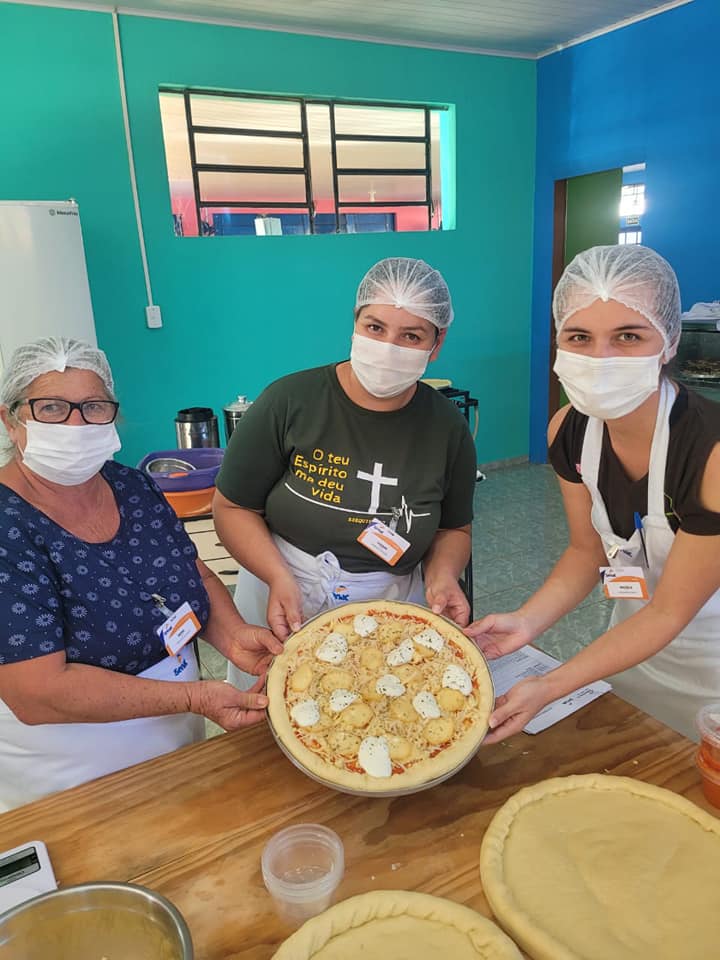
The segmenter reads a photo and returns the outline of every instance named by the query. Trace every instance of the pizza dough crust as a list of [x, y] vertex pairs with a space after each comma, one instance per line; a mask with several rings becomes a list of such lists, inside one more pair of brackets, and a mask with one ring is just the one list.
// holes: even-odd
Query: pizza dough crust
[[534, 960], [706, 960], [720, 955], [720, 821], [676, 793], [632, 779], [593, 774], [550, 779], [519, 791], [494, 815], [482, 842], [480, 868], [485, 895], [501, 925]]
[[[344, 604], [312, 619], [286, 641], [284, 652], [273, 661], [267, 677], [268, 712], [272, 728], [277, 738], [288, 752], [305, 770], [329, 784], [355, 792], [386, 794], [390, 792], [411, 791], [445, 776], [471, 758], [479, 747], [487, 731], [489, 718], [494, 702], [494, 694], [490, 672], [483, 655], [455, 624], [416, 604], [380, 600]], [[401, 617], [419, 618], [461, 649], [467, 666], [472, 669], [477, 685], [474, 694], [478, 702], [473, 725], [458, 734], [453, 742], [434, 756], [417, 761], [401, 773], [395, 773], [390, 777], [373, 777], [364, 772], [357, 772], [332, 765], [300, 741], [290, 719], [285, 698], [286, 682], [298, 647], [326, 625], [359, 615], [380, 615], [385, 613]], [[406, 694], [390, 701], [388, 709], [394, 718], [402, 720], [402, 711], [409, 706], [413, 717], [418, 720], [410, 700]], [[392, 673], [401, 677], [410, 676], [414, 667], [412, 663], [389, 668], [382, 659], [381, 673]], [[353, 728], [347, 726], [347, 717], [338, 716], [338, 726], [363, 738], [363, 727]], [[439, 735], [436, 720], [428, 732], [428, 744]], [[374, 650], [370, 636], [362, 642], [365, 650]], [[342, 663], [331, 669], [344, 670]], [[454, 713], [447, 710], [447, 717], [452, 718]]]
[[415, 960], [521, 960], [522, 956], [511, 940], [491, 921], [471, 909], [456, 902], [417, 892], [382, 890], [364, 894], [347, 899], [307, 922], [279, 948], [272, 960], [388, 960], [395, 957], [411, 957]]

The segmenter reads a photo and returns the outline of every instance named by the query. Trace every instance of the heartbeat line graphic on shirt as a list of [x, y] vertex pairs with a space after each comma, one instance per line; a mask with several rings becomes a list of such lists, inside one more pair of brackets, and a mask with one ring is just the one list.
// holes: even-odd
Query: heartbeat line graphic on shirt
[[[392, 511], [367, 511], [345, 508], [324, 502], [320, 502], [312, 497], [301, 494], [285, 481], [284, 487], [297, 497], [318, 506], [350, 514], [383, 517], [392, 517]], [[419, 513], [412, 510], [407, 503], [403, 495], [400, 507], [401, 515], [405, 520], [407, 533], [411, 532], [412, 522], [414, 518], [430, 517], [430, 512]]]

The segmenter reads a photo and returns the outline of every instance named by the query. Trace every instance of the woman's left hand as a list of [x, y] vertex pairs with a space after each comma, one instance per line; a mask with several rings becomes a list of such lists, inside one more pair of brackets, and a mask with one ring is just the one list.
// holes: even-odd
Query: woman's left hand
[[263, 674], [268, 668], [274, 656], [283, 652], [283, 646], [270, 630], [252, 624], [242, 623], [234, 631], [224, 652], [225, 656], [238, 668], [252, 675], [257, 676]]
[[470, 609], [469, 604], [458, 581], [450, 577], [440, 579], [434, 579], [426, 583], [426, 600], [433, 613], [444, 615], [463, 627], [469, 624]]
[[552, 698], [543, 677], [531, 677], [519, 682], [504, 695], [497, 698], [494, 710], [490, 717], [490, 731], [483, 741], [483, 745], [496, 743], [521, 731], [526, 725]]

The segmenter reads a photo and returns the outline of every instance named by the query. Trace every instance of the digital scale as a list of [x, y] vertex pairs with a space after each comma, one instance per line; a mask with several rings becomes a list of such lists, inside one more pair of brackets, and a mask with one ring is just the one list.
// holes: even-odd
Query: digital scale
[[30, 841], [11, 850], [0, 853], [0, 914], [34, 897], [57, 889], [57, 884], [45, 844], [40, 841]]

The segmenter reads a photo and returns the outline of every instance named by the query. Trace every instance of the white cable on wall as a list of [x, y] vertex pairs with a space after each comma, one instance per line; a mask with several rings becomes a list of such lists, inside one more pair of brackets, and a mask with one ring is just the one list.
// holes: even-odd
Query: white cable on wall
[[114, 37], [119, 84], [130, 178], [142, 264], [144, 274], [148, 307], [153, 305], [152, 289], [147, 258], [142, 220], [138, 194], [127, 104], [125, 81], [117, 8], [114, 8], [111, 13], [113, 24]]

